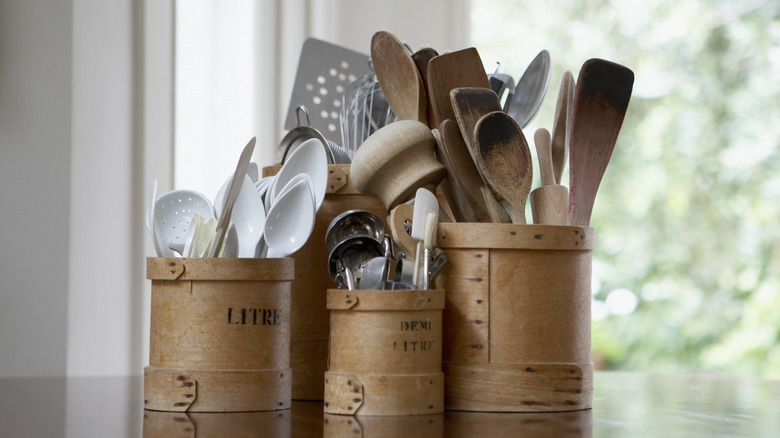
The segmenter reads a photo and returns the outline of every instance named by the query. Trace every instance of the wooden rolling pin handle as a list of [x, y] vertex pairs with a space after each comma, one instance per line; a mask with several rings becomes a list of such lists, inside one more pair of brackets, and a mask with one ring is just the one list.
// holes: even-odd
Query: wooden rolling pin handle
[[530, 193], [530, 201], [533, 219], [533, 224], [548, 225], [566, 225], [568, 208], [568, 190], [566, 186], [550, 184], [539, 187]]

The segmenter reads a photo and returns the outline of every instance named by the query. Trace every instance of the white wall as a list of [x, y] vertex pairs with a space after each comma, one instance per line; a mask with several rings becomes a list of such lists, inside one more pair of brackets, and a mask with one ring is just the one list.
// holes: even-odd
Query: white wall
[[0, 205], [0, 345], [0, 376], [64, 374], [67, 338], [68, 260], [69, 255], [71, 126], [70, 110], [71, 100], [71, 22], [72, 2], [65, 0], [47, 2], [18, 0], [0, 0]]
[[[173, 105], [174, 95], [173, 0], [0, 0], [0, 202], [0, 376], [113, 375], [140, 374], [148, 359], [149, 283], [144, 274], [144, 257], [153, 255], [143, 220], [151, 179], [160, 179], [161, 191], [173, 188]], [[255, 87], [258, 134], [278, 142], [303, 40], [310, 35], [366, 52], [374, 30], [389, 29], [414, 46], [428, 44], [441, 49], [463, 47], [467, 42], [468, 1], [253, 0], [259, 5], [256, 16], [256, 80], [266, 85]]]

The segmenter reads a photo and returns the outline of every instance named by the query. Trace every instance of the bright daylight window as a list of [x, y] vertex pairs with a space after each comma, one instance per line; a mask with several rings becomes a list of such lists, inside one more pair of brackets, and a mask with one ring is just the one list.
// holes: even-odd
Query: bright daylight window
[[558, 88], [564, 70], [576, 73], [587, 58], [600, 57], [626, 65], [636, 73], [634, 91], [618, 142], [598, 194], [591, 223], [598, 230], [594, 256], [592, 345], [595, 359], [605, 368], [657, 371], [704, 370], [756, 374], [780, 378], [780, 178], [780, 4], [768, 1], [666, 0], [580, 2], [572, 0], [556, 0], [532, 5], [528, 1], [482, 0], [473, 2], [472, 39], [486, 64], [501, 61], [501, 71], [518, 77], [540, 49], [550, 50], [552, 73], [544, 107], [524, 131], [528, 139], [539, 126], [551, 129]]

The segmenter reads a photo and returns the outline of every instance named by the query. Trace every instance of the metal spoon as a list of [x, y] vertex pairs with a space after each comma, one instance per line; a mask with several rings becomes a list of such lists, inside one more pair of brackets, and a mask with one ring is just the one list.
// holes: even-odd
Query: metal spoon
[[521, 128], [525, 127], [528, 123], [537, 113], [544, 99], [548, 86], [550, 75], [550, 58], [548, 50], [542, 50], [532, 61], [527, 68], [525, 72], [518, 82], [511, 96], [507, 99], [504, 110], [516, 121]]

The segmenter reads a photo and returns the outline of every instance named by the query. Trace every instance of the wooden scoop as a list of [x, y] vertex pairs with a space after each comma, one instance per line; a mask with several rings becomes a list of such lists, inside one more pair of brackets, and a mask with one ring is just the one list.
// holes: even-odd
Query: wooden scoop
[[540, 128], [535, 132], [534, 139], [537, 153], [541, 179], [541, 186], [530, 193], [530, 202], [534, 224], [565, 225], [567, 217], [568, 197], [568, 189], [564, 186], [555, 183], [551, 150], [551, 138], [548, 129]]
[[413, 59], [404, 45], [394, 34], [384, 31], [379, 31], [373, 35], [371, 43], [371, 58], [378, 82], [391, 108], [400, 120], [416, 120], [428, 124], [426, 95], [422, 78]]
[[556, 184], [561, 184], [562, 175], [568, 157], [569, 143], [569, 130], [574, 92], [574, 79], [571, 71], [566, 71], [563, 75], [556, 104], [555, 115], [553, 127], [551, 149], [552, 165]]
[[455, 120], [449, 92], [455, 88], [466, 87], [478, 87], [490, 89], [489, 81], [480, 57], [477, 50], [473, 47], [437, 56], [431, 59], [428, 66], [428, 87], [433, 115], [432, 120], [432, 127], [438, 127], [443, 120], [450, 119]]
[[515, 120], [502, 110], [485, 114], [477, 123], [475, 129], [475, 142], [479, 147], [483, 165], [483, 177], [493, 194], [515, 224], [526, 224], [525, 205], [532, 183], [533, 173], [530, 150], [521, 129]]
[[625, 66], [601, 59], [590, 59], [585, 62], [580, 70], [576, 85], [571, 118], [570, 145], [570, 187], [568, 217], [570, 225], [589, 225], [596, 194], [601, 180], [611, 157], [630, 100], [634, 78], [633, 72]]

